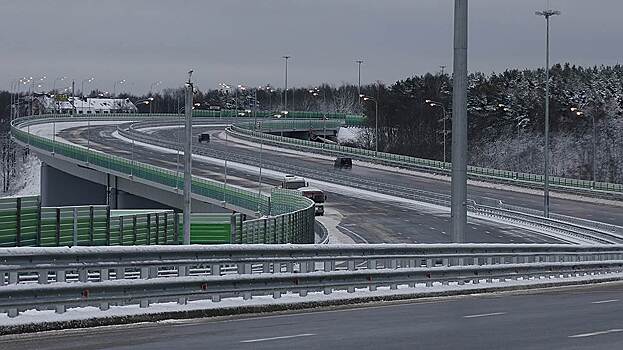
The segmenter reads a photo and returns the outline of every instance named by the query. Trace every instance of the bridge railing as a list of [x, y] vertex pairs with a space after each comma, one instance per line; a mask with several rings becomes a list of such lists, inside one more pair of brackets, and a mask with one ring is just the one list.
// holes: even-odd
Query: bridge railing
[[[314, 220], [313, 212], [314, 204], [312, 200], [302, 197], [299, 193], [291, 192], [283, 195], [292, 203], [290, 212], [271, 212], [270, 196], [258, 192], [212, 180], [193, 176], [192, 185], [192, 193], [213, 203], [221, 205], [236, 211], [244, 211], [256, 213], [261, 223], [253, 221], [243, 225], [238, 239], [239, 243], [246, 243], [244, 237], [245, 232], [256, 243], [266, 242], [263, 237], [269, 237], [270, 232], [262, 231], [272, 229], [274, 234], [276, 224], [281, 230], [280, 221], [286, 226], [287, 234], [283, 233], [288, 241], [278, 243], [314, 243], [314, 225], [308, 224]], [[180, 194], [183, 189], [183, 173], [104, 153], [78, 146], [51, 140], [28, 132], [30, 125], [49, 122], [50, 117], [56, 122], [67, 121], [104, 120], [116, 119], [117, 116], [106, 115], [98, 117], [36, 116], [16, 120], [12, 124], [12, 133], [13, 137], [28, 147], [32, 147], [56, 157], [62, 156], [74, 161], [85, 163], [90, 167], [105, 172], [120, 175], [136, 181], [142, 181], [163, 186], [169, 190]], [[124, 120], [136, 120], [153, 116], [123, 114], [118, 117]]]
[[191, 300], [210, 299], [217, 302], [223, 298], [243, 296], [246, 301], [256, 295], [272, 295], [275, 299], [286, 293], [297, 293], [304, 297], [310, 292], [331, 293], [338, 290], [353, 292], [364, 288], [374, 292], [379, 286], [395, 290], [400, 286], [412, 288], [454, 284], [499, 284], [509, 280], [519, 280], [529, 283], [545, 279], [587, 276], [598, 278], [623, 271], [623, 246], [596, 246], [489, 244], [381, 245], [351, 245], [329, 246], [325, 245], [187, 246], [122, 247], [98, 248], [81, 247], [63, 248], [0, 248], [0, 311], [14, 317], [24, 310], [50, 308], [61, 314], [69, 307], [96, 306], [106, 311], [111, 305], [137, 304], [147, 308], [151, 303], [177, 301], [182, 304]]
[[[449, 175], [451, 170], [451, 163], [383, 152], [376, 152], [372, 150], [331, 144], [327, 144], [268, 134], [254, 130], [246, 124], [236, 124], [228, 129], [231, 134], [254, 141], [260, 141], [277, 146], [295, 149], [309, 152], [326, 154], [334, 156], [343, 156], [355, 159], [396, 166]], [[476, 179], [508, 183], [516, 185], [531, 187], [543, 187], [544, 176], [540, 174], [533, 174], [472, 166], [468, 166], [468, 174], [472, 179]], [[563, 191], [582, 192], [592, 192], [606, 194], [623, 195], [623, 184], [603, 182], [595, 182], [587, 180], [573, 179], [555, 176], [550, 176], [550, 185]], [[313, 122], [316, 128], [322, 128], [322, 121], [314, 120]], [[279, 119], [272, 122], [279, 123]]]

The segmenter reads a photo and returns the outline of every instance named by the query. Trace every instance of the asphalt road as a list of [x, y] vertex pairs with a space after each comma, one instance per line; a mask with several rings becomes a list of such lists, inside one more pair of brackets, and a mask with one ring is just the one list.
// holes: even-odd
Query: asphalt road
[[360, 307], [327, 308], [273, 315], [169, 321], [122, 326], [51, 332], [28, 335], [0, 337], [0, 348], [7, 350], [38, 349], [42, 350], [103, 349], [125, 350], [194, 349], [295, 349], [299, 350], [314, 349], [502, 349], [510, 350], [563, 349], [623, 349], [623, 282], [598, 285], [516, 293], [505, 293], [458, 297], [414, 300], [409, 302], [368, 304]]
[[[344, 234], [351, 237], [358, 242], [381, 243], [439, 243], [450, 242], [450, 218], [448, 212], [442, 212], [394, 201], [385, 200], [373, 201], [361, 200], [357, 193], [329, 192], [327, 207], [339, 211], [341, 224], [336, 228]], [[504, 224], [470, 218], [466, 235], [468, 242], [477, 243], [556, 243], [556, 239], [542, 236], [531, 231]], [[112, 136], [115, 126], [92, 126], [90, 146], [98, 150], [130, 158], [131, 145]], [[175, 170], [176, 166], [176, 154], [164, 154], [154, 149], [134, 145], [136, 160]], [[258, 175], [250, 171], [230, 169], [228, 171], [228, 182], [250, 188], [257, 188]], [[223, 177], [223, 168], [218, 165], [202, 162], [193, 162], [193, 174], [222, 181]], [[72, 142], [86, 146], [85, 127], [77, 127], [62, 131], [59, 136]], [[266, 156], [278, 160], [290, 162], [302, 161], [296, 157], [266, 151]], [[263, 182], [265, 191], [279, 185], [279, 181], [265, 176]], [[252, 148], [242, 145], [228, 149], [234, 152], [253, 152]], [[215, 135], [210, 145], [216, 147], [222, 145], [226, 147], [233, 143], [220, 143]], [[160, 136], [176, 138], [166, 133], [167, 128], [154, 132]], [[383, 176], [388, 178], [388, 171]], [[200, 127], [195, 133], [201, 132]]]

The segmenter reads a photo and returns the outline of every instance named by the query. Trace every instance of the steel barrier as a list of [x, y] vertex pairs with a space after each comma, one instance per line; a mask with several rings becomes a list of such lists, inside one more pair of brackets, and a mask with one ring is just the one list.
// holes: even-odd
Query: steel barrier
[[312, 291], [323, 291], [328, 294], [335, 290], [355, 291], [358, 287], [373, 290], [383, 285], [396, 290], [399, 284], [413, 287], [418, 284], [428, 287], [438, 284], [488, 283], [516, 279], [535, 279], [621, 272], [623, 268], [623, 246], [516, 245], [486, 244], [388, 245], [331, 245], [239, 246], [111, 247], [106, 249], [81, 247], [65, 248], [1, 248], [0, 254], [0, 310], [13, 317], [23, 310], [51, 308], [63, 313], [67, 308], [91, 305], [102, 306], [104, 310], [113, 305], [139, 304], [145, 308], [151, 303], [175, 300], [184, 303], [190, 300], [174, 298], [209, 299], [218, 302], [221, 298], [243, 296], [245, 300], [255, 295], [272, 295], [277, 298], [284, 293], [298, 293], [303, 296]]

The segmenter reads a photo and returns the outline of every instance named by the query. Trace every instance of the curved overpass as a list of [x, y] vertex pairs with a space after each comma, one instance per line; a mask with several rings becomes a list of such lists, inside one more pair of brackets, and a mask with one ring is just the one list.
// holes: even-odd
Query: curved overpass
[[[223, 159], [229, 159], [228, 184], [258, 191], [258, 181], [257, 166], [261, 155], [257, 148], [262, 147], [262, 165], [264, 169], [262, 190], [265, 194], [276, 185], [284, 172], [301, 174], [310, 178], [314, 185], [322, 188], [329, 193], [328, 217], [322, 220], [338, 234], [357, 241], [427, 243], [449, 241], [445, 230], [449, 224], [449, 211], [439, 205], [424, 204], [415, 197], [423, 194], [439, 199], [442, 206], [450, 187], [445, 179], [411, 171], [391, 169], [364, 163], [358, 164], [350, 171], [335, 170], [332, 166], [332, 160], [324, 156], [298, 152], [286, 151], [246, 141], [234, 136], [227, 137], [224, 130], [227, 123], [216, 119], [207, 124], [195, 127], [193, 133], [208, 132], [212, 134], [212, 142], [207, 146], [195, 143], [194, 175], [206, 179], [224, 181]], [[160, 142], [131, 142], [119, 133], [129, 129], [129, 124], [120, 127], [108, 125], [75, 126], [61, 131], [58, 135], [67, 141], [126, 158], [135, 157], [143, 162], [174, 171], [178, 166], [174, 150], [179, 136], [173, 120], [158, 126], [138, 123], [132, 135], [124, 134], [136, 138], [143, 136], [156, 137]], [[564, 237], [506, 220], [488, 220], [480, 215], [470, 219], [470, 230], [467, 235], [470, 242], [554, 242], [565, 241]], [[568, 216], [579, 217], [615, 224], [623, 222], [619, 207], [612, 205], [590, 203], [566, 197], [554, 203], [557, 212]], [[536, 211], [540, 203], [540, 197], [534, 193], [480, 185], [471, 187], [470, 192], [476, 202], [488, 204], [499, 200]]]

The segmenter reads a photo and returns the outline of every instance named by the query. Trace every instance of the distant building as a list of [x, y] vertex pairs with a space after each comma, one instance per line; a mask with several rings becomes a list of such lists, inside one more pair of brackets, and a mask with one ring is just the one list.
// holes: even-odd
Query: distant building
[[133, 113], [137, 112], [137, 107], [128, 99], [98, 98], [83, 98], [79, 97], [46, 95], [42, 94], [35, 97], [33, 108], [33, 114], [49, 114], [53, 113], [70, 114], [99, 114], [122, 113]]

